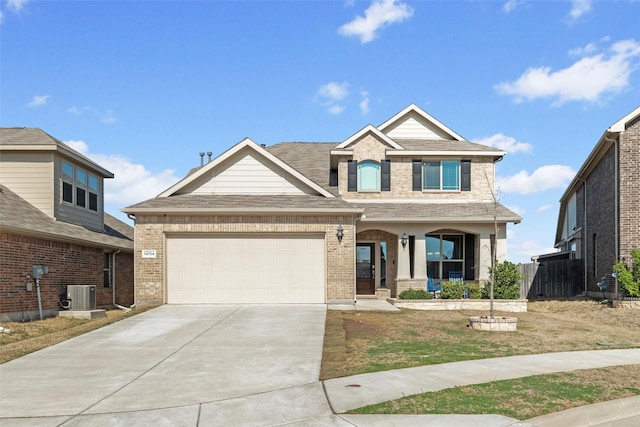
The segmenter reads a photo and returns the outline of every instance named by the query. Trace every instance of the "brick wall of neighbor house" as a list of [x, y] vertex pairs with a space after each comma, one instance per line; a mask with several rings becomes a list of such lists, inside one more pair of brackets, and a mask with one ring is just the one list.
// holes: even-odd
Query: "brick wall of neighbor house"
[[[38, 302], [35, 281], [25, 276], [31, 274], [33, 265], [48, 266], [48, 273], [44, 275], [40, 282], [42, 311], [55, 311], [59, 309], [58, 303], [61, 286], [68, 285], [96, 285], [96, 306], [101, 307], [112, 305], [112, 289], [103, 287], [103, 275], [104, 257], [102, 249], [82, 246], [75, 244], [58, 242], [32, 237], [3, 232], [0, 235], [0, 296], [0, 313], [5, 314], [9, 313], [38, 312]], [[133, 302], [133, 267], [133, 255], [120, 253], [118, 257], [116, 273], [118, 277], [117, 303], [129, 305]], [[31, 292], [27, 290], [27, 281], [33, 284]]]
[[[340, 156], [338, 168], [339, 183], [338, 187], [340, 195], [346, 199], [352, 200], [361, 199], [419, 199], [446, 200], [493, 200], [491, 189], [494, 184], [494, 165], [491, 159], [465, 156], [462, 154], [460, 159], [471, 159], [471, 191], [447, 191], [443, 192], [425, 191], [412, 191], [412, 158], [404, 157], [388, 156], [391, 160], [391, 191], [379, 192], [348, 192], [347, 183], [347, 161], [351, 156]], [[385, 158], [385, 146], [370, 134], [364, 136], [353, 145], [353, 159], [358, 161], [373, 160], [379, 162]]]
[[[164, 286], [165, 257], [164, 248], [164, 233], [257, 233], [261, 232], [276, 233], [325, 233], [327, 298], [329, 300], [350, 300], [354, 299], [355, 283], [355, 233], [354, 218], [349, 216], [202, 216], [137, 215], [135, 230], [135, 262], [137, 267], [135, 273], [135, 300], [138, 305], [161, 304], [165, 303]], [[142, 249], [156, 249], [156, 258], [142, 258]], [[343, 225], [344, 237], [341, 243], [337, 242], [336, 233], [337, 225]]]
[[620, 176], [619, 180], [620, 196], [619, 204], [620, 208], [620, 257], [630, 261], [630, 251], [634, 248], [640, 248], [640, 133], [640, 117], [633, 122], [627, 124], [627, 128], [620, 136], [619, 160]]
[[596, 284], [601, 277], [612, 272], [612, 267], [616, 260], [615, 245], [615, 215], [616, 211], [615, 206], [615, 148], [613, 144], [587, 179], [586, 186], [586, 207], [587, 211], [585, 245], [585, 260], [587, 267], [586, 276], [587, 288], [588, 292], [600, 292]]
[[386, 242], [387, 246], [386, 275], [386, 280], [387, 288], [389, 288], [391, 297], [397, 297], [397, 286], [396, 282], [397, 272], [397, 257], [398, 237], [397, 235], [380, 230], [368, 230], [363, 232], [357, 233], [357, 241], [365, 241]]

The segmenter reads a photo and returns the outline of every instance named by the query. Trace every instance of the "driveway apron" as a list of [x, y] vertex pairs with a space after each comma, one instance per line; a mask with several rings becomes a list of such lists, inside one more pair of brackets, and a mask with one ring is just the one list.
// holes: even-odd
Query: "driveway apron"
[[[310, 418], [332, 416], [318, 380], [321, 362], [326, 306], [322, 305], [165, 305], [10, 362], [0, 365], [0, 425], [19, 425], [24, 421], [31, 425], [81, 425], [91, 422], [103, 424], [126, 423], [162, 425], [231, 425], [235, 423], [263, 425], [270, 418], [273, 423], [302, 422]], [[292, 403], [305, 409], [295, 413]]]

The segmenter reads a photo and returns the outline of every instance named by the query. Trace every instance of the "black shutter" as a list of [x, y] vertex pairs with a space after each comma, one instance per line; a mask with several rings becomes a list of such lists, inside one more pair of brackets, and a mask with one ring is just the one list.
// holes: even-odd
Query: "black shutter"
[[461, 191], [471, 191], [471, 160], [461, 160]]
[[390, 167], [391, 167], [389, 159], [384, 159], [381, 163], [381, 191], [390, 191], [390, 176], [391, 172]]
[[465, 280], [475, 280], [475, 276], [474, 271], [476, 262], [475, 261], [475, 234], [465, 234], [465, 244], [464, 242], [465, 256], [464, 258], [465, 262], [465, 272], [464, 276]]
[[348, 160], [348, 191], [351, 192], [357, 191], [357, 161], [355, 160]]
[[336, 170], [332, 169], [331, 171], [330, 169], [329, 186], [332, 187], [337, 187], [338, 185], [338, 170]]
[[412, 162], [412, 191], [422, 191], [422, 160], [417, 160], [413, 159]]

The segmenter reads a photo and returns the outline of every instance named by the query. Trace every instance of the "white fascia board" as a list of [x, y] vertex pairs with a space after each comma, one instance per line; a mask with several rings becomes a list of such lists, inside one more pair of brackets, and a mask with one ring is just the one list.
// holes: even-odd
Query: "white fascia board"
[[501, 157], [507, 154], [503, 151], [422, 151], [424, 150], [416, 151], [404, 151], [387, 151], [387, 155], [392, 156], [459, 156], [457, 157], [471, 156]]
[[261, 156], [283, 169], [288, 173], [304, 183], [322, 195], [329, 198], [334, 198], [335, 196], [318, 185], [302, 174], [300, 173], [256, 143], [249, 138], [246, 138], [241, 141], [202, 167], [196, 172], [188, 176], [160, 194], [156, 197], [167, 197], [172, 195], [179, 190], [190, 184], [209, 172], [222, 163], [243, 149], [248, 147]]
[[369, 124], [337, 146], [336, 149], [342, 149], [346, 148], [355, 141], [363, 136], [367, 133], [370, 132], [379, 138], [392, 147], [398, 150], [404, 150], [404, 148], [398, 144], [388, 137], [378, 129], [372, 125]]
[[608, 128], [608, 132], [621, 132], [625, 130], [626, 124], [634, 119], [640, 115], [640, 106], [634, 110]]
[[346, 156], [353, 155], [353, 150], [331, 150], [330, 153], [330, 155], [344, 155]]
[[244, 214], [291, 213], [311, 215], [320, 214], [352, 214], [359, 215], [363, 213], [365, 209], [357, 208], [274, 208], [257, 207], [253, 208], [137, 208], [129, 208], [121, 209], [122, 212], [135, 215], [138, 214], [175, 214], [179, 215], [190, 214]]
[[[430, 223], [428, 224], [437, 223], [483, 223], [490, 224], [494, 223], [494, 218], [467, 218], [461, 219], [448, 217], [444, 218], [428, 217], [429, 218], [406, 217], [401, 217], [383, 218], [379, 217], [371, 218], [367, 218], [363, 217], [358, 221], [365, 222], [398, 223]], [[495, 219], [501, 223], [510, 223], [519, 224], [522, 219], [506, 218], [499, 217]]]
[[433, 124], [441, 130], [451, 136], [455, 139], [461, 141], [465, 141], [465, 138], [464, 138], [426, 112], [415, 104], [410, 104], [410, 105], [386, 121], [377, 128], [383, 132], [388, 127], [404, 116], [411, 112], [415, 112], [423, 118]]

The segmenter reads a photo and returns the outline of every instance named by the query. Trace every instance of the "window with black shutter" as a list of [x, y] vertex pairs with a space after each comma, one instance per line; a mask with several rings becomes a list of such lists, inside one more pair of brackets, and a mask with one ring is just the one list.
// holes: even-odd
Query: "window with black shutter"
[[381, 191], [390, 191], [390, 185], [391, 163], [389, 159], [385, 159], [381, 161]]

